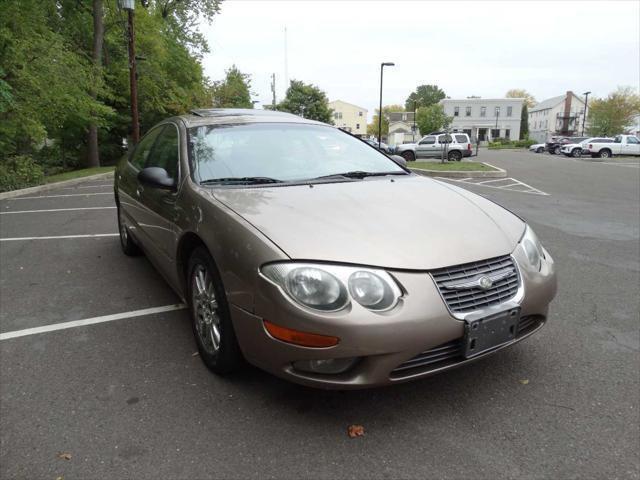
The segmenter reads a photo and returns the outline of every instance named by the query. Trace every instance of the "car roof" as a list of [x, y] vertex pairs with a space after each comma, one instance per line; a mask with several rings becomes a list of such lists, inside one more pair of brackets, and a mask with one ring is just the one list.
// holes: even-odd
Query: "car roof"
[[323, 123], [303, 118], [287, 112], [255, 109], [219, 108], [212, 108], [210, 109], [194, 109], [188, 114], [179, 117], [185, 122], [187, 128], [195, 126], [208, 125], [240, 124], [259, 123], [289, 123], [319, 125], [327, 125]]

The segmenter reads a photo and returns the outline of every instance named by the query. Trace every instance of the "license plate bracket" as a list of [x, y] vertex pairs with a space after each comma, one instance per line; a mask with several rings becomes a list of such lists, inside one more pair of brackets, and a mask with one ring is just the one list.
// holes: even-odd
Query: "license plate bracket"
[[520, 316], [520, 308], [511, 308], [511, 309], [473, 320], [467, 320], [465, 325], [464, 346], [464, 358], [471, 358], [481, 354], [512, 341], [516, 338]]

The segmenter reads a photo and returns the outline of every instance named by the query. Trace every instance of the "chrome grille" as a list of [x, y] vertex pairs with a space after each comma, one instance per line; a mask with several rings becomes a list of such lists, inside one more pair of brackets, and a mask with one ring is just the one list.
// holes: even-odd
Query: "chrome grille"
[[[515, 295], [519, 286], [519, 277], [516, 266], [510, 256], [506, 256], [444, 268], [432, 271], [431, 274], [441, 294], [451, 311], [462, 313], [476, 310], [485, 307], [502, 303]], [[473, 285], [477, 280], [484, 276], [496, 278], [491, 287], [485, 290], [478, 285]], [[456, 289], [452, 285], [457, 285]]]

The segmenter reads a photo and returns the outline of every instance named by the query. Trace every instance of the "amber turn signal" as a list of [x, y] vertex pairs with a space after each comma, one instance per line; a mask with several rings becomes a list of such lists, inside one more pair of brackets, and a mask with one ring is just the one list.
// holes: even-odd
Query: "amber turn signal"
[[339, 342], [339, 337], [321, 335], [299, 331], [276, 325], [264, 319], [264, 325], [266, 330], [272, 337], [285, 342], [306, 347], [321, 348], [329, 347], [337, 345]]

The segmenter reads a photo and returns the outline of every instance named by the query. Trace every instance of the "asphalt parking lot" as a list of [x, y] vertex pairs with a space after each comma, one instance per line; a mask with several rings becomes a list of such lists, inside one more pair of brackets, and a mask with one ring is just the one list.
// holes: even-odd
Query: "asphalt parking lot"
[[[348, 392], [320, 391], [293, 385], [250, 367], [235, 377], [221, 378], [210, 374], [197, 356], [186, 311], [175, 305], [180, 301], [144, 257], [128, 258], [120, 252], [111, 182], [90, 180], [80, 185], [43, 192], [41, 197], [0, 200], [0, 478], [488, 478], [640, 478], [640, 298], [640, 169], [633, 166], [637, 159], [603, 163], [525, 152], [481, 151], [479, 159], [507, 169], [509, 176], [547, 195], [541, 195], [462, 182], [455, 183], [500, 203], [530, 222], [556, 261], [560, 287], [545, 328], [530, 339], [472, 365], [417, 382], [380, 389]], [[351, 440], [346, 434], [349, 424], [363, 424], [366, 435]], [[100, 322], [56, 330], [58, 324], [87, 319]], [[159, 313], [135, 316], [138, 310], [165, 306]], [[41, 327], [36, 333], [22, 330]]]

